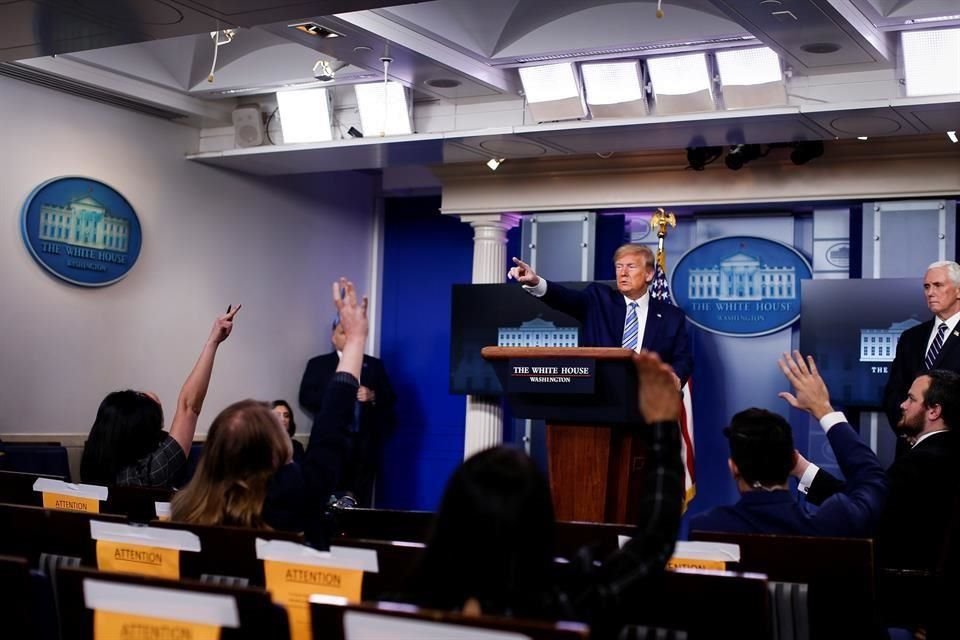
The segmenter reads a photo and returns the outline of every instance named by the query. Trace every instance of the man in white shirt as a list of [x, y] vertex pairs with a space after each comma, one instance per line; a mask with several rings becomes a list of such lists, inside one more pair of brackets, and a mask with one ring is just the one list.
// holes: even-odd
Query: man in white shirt
[[[881, 566], [922, 569], [935, 568], [942, 552], [957, 490], [956, 472], [957, 454], [955, 425], [960, 421], [960, 373], [935, 369], [921, 374], [913, 382], [901, 406], [901, 417], [896, 427], [912, 445], [906, 452], [898, 457], [888, 470], [889, 492], [877, 533], [878, 558]], [[799, 490], [808, 495], [808, 501], [818, 504], [843, 487], [843, 483], [798, 455], [796, 464], [791, 473], [800, 480]]]

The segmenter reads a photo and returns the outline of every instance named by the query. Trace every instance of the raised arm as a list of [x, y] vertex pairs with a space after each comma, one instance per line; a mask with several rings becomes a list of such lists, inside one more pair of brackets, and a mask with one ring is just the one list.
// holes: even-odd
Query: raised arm
[[216, 353], [219, 346], [231, 333], [233, 326], [233, 320], [241, 305], [234, 308], [228, 307], [227, 313], [217, 318], [200, 354], [199, 358], [188, 376], [178, 396], [176, 408], [169, 435], [178, 442], [185, 454], [189, 455], [199, 416], [209, 385]]
[[672, 553], [679, 530], [683, 497], [683, 479], [678, 422], [679, 406], [674, 373], [655, 353], [643, 351], [634, 360], [638, 373], [640, 411], [650, 432], [648, 440], [649, 449], [642, 482], [644, 492], [639, 504], [636, 535], [604, 562], [598, 574], [588, 581], [587, 589], [573, 599], [575, 609], [594, 625], [604, 625], [617, 618], [616, 611], [634, 601], [643, 589], [654, 587], [651, 579], [661, 573]]

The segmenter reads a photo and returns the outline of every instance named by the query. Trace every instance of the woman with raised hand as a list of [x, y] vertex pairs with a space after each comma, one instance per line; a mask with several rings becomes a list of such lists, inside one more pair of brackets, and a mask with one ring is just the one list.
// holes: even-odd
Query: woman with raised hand
[[158, 397], [153, 393], [127, 390], [110, 393], [102, 401], [84, 448], [81, 460], [81, 482], [96, 484], [128, 486], [172, 487], [186, 464], [202, 406], [207, 392], [218, 347], [232, 332], [234, 316], [241, 309], [239, 305], [216, 319], [199, 357], [181, 389], [169, 433], [163, 430], [163, 412]]
[[229, 406], [217, 416], [209, 430], [203, 454], [193, 479], [171, 502], [171, 520], [199, 524], [243, 526], [305, 531], [308, 541], [317, 546], [326, 546], [322, 523], [325, 502], [339, 479], [357, 392], [368, 325], [366, 314], [367, 300], [358, 301], [353, 284], [341, 277], [333, 286], [333, 298], [347, 336], [339, 366], [327, 387], [322, 411], [314, 422], [302, 463], [293, 462], [290, 439], [277, 417], [265, 403], [245, 400]]

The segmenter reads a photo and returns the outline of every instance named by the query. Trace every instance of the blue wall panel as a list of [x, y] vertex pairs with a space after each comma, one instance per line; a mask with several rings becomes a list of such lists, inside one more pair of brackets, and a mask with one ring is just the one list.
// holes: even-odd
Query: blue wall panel
[[438, 198], [388, 199], [385, 204], [385, 218], [380, 353], [398, 396], [396, 429], [385, 444], [376, 500], [378, 507], [409, 509], [436, 509], [447, 478], [463, 457], [465, 398], [448, 394], [451, 284], [471, 282], [473, 229], [458, 219], [439, 215], [440, 202]]

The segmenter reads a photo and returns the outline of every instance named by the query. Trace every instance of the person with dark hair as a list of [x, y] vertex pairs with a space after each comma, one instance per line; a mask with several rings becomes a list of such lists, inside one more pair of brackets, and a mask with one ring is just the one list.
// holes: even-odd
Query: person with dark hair
[[339, 479], [344, 451], [347, 445], [368, 328], [366, 298], [358, 302], [353, 284], [342, 277], [333, 284], [333, 295], [345, 334], [343, 355], [326, 389], [322, 411], [314, 423], [302, 463], [294, 462], [290, 437], [273, 412], [265, 403], [245, 399], [228, 407], [213, 421], [197, 469], [191, 482], [175, 495], [171, 503], [171, 520], [197, 524], [235, 525], [305, 532], [307, 541], [320, 548], [328, 544], [322, 516], [326, 499]]
[[613, 257], [616, 280], [616, 289], [602, 283], [591, 283], [581, 290], [573, 290], [539, 276], [531, 266], [517, 258], [513, 258], [514, 265], [508, 272], [507, 277], [520, 283], [526, 291], [553, 308], [572, 316], [582, 323], [583, 332], [580, 346], [621, 347], [639, 351], [643, 349], [657, 353], [663, 361], [671, 366], [677, 378], [679, 388], [683, 387], [690, 375], [693, 362], [686, 326], [686, 318], [680, 307], [651, 298], [649, 287], [655, 276], [655, 256], [649, 247], [636, 244], [624, 244], [616, 250]]
[[563, 587], [558, 584], [554, 559], [554, 515], [548, 483], [529, 458], [521, 452], [500, 446], [473, 455], [454, 472], [447, 485], [423, 559], [404, 599], [426, 607], [528, 617], [583, 619], [590, 623], [596, 638], [614, 634], [631, 608], [641, 601], [643, 590], [654, 587], [673, 551], [679, 527], [683, 498], [683, 471], [681, 462], [675, 373], [654, 354], [641, 351], [634, 360], [638, 370], [640, 410], [649, 439], [648, 455], [643, 472], [644, 493], [639, 504], [636, 535], [612, 556], [595, 560], [591, 548], [582, 549], [570, 565]]
[[81, 482], [104, 485], [172, 487], [185, 468], [201, 409], [207, 392], [218, 347], [231, 333], [239, 305], [217, 318], [198, 360], [191, 371], [180, 392], [169, 433], [163, 430], [163, 414], [159, 399], [153, 394], [129, 390], [110, 393], [102, 400], [82, 454], [80, 472]]
[[295, 439], [296, 429], [296, 425], [291, 406], [283, 399], [273, 400], [270, 406], [272, 410], [276, 415], [290, 438], [293, 449], [293, 460], [298, 463], [302, 461], [304, 453], [303, 445]]
[[[952, 507], [957, 497], [956, 465], [957, 457], [957, 434], [955, 430], [960, 414], [960, 374], [945, 370], [930, 370], [916, 377], [901, 405], [901, 416], [895, 428], [912, 443], [906, 452], [898, 456], [888, 470], [889, 496], [882, 514], [877, 534], [877, 556], [881, 566], [916, 569], [934, 569], [941, 556], [950, 526]], [[820, 504], [845, 487], [844, 483], [801, 457], [792, 473], [800, 479], [800, 490], [806, 492], [811, 503]]]
[[751, 408], [736, 414], [725, 431], [730, 447], [729, 469], [741, 494], [741, 500], [735, 505], [716, 507], [691, 518], [690, 529], [695, 530], [819, 536], [868, 536], [878, 521], [887, 489], [885, 474], [875, 454], [859, 438], [842, 413], [834, 410], [830, 403], [828, 390], [818, 372], [812, 357], [803, 358], [798, 351], [791, 356], [786, 353], [779, 361], [779, 367], [793, 387], [793, 393], [779, 393], [792, 407], [806, 411], [816, 418], [825, 432], [841, 469], [849, 481], [846, 487], [823, 502], [817, 510], [809, 511], [799, 504], [789, 490], [788, 479], [799, 455], [794, 448], [792, 430], [783, 417], [763, 409]]
[[[383, 443], [395, 424], [395, 394], [382, 361], [376, 357], [364, 355], [354, 409], [354, 416], [350, 425], [351, 436], [345, 455], [341, 480], [334, 489], [337, 494], [333, 500], [347, 496], [350, 500], [342, 502], [367, 507], [372, 506], [375, 485]], [[308, 361], [301, 382], [299, 397], [300, 404], [316, 418], [322, 412], [326, 388], [342, 357], [345, 334], [338, 314], [332, 323], [331, 336], [332, 352], [312, 358]]]

